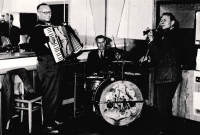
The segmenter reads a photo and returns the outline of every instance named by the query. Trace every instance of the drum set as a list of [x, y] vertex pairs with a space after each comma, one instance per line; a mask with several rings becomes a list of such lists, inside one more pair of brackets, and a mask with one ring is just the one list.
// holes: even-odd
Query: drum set
[[132, 62], [128, 61], [113, 61], [114, 67], [118, 67], [117, 66], [121, 67], [121, 71], [100, 71], [100, 75], [90, 76], [87, 77], [87, 91], [91, 91], [92, 98], [93, 112], [97, 114], [102, 117], [107, 122], [112, 125], [121, 126], [128, 125], [139, 117], [142, 111], [144, 100], [141, 92], [137, 85], [128, 77], [129, 75], [136, 76], [140, 75], [139, 73], [125, 72], [124, 69], [124, 65], [127, 64], [132, 64]]

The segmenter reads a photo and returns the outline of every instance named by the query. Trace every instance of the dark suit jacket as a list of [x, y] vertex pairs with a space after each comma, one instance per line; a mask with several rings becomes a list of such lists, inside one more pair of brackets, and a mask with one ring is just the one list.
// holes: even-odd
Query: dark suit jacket
[[151, 57], [152, 65], [154, 68], [154, 82], [157, 83], [163, 83], [176, 82], [180, 82], [181, 80], [181, 55], [180, 46], [182, 45], [180, 41], [180, 36], [177, 30], [175, 29], [171, 29], [173, 30], [162, 31], [159, 33], [157, 35], [154, 39], [152, 43], [150, 45], [150, 49], [149, 54]]
[[38, 20], [37, 24], [34, 29], [30, 39], [30, 43], [31, 47], [38, 57], [40, 56], [51, 55], [52, 55], [53, 58], [53, 56], [51, 50], [45, 46], [46, 45], [44, 44], [49, 42], [49, 37], [45, 36], [44, 32], [44, 28], [50, 27], [46, 25], [45, 26], [45, 22], [43, 22], [39, 20]]
[[88, 75], [92, 75], [90, 74], [94, 72], [98, 73], [102, 70], [109, 70], [109, 68], [112, 60], [113, 62], [115, 59], [115, 55], [113, 51], [109, 50], [105, 50], [104, 55], [104, 57], [102, 58], [99, 57], [98, 50], [94, 50], [90, 52], [88, 56], [87, 63], [87, 71]]
[[20, 40], [20, 29], [18, 27], [14, 26], [14, 25], [10, 28], [8, 23], [4, 22], [1, 22], [0, 25], [0, 35], [7, 37], [10, 39], [12, 46], [14, 46], [18, 47], [18, 44]]

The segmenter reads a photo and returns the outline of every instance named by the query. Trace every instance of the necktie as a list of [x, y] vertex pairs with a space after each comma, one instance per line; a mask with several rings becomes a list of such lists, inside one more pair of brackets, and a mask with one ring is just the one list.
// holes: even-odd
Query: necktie
[[101, 58], [103, 58], [103, 52], [101, 52]]

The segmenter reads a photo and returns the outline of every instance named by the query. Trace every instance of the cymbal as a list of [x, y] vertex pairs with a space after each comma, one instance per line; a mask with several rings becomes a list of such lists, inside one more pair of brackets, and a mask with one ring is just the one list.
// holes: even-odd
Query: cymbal
[[132, 61], [125, 61], [119, 60], [121, 61], [111, 61], [114, 63], [132, 63]]
[[102, 74], [106, 74], [104, 75], [108, 74], [109, 75], [114, 73], [114, 71], [108, 71], [110, 70], [105, 71], [103, 70], [99, 72]]
[[101, 76], [89, 76], [86, 78], [91, 79], [103, 79], [103, 77]]
[[140, 73], [132, 72], [124, 72], [125, 75], [132, 75], [130, 76], [142, 75]]

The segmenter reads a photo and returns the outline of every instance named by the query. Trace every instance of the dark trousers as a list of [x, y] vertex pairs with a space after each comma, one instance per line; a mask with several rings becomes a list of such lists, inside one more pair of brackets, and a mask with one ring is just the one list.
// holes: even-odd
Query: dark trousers
[[28, 77], [28, 74], [26, 69], [24, 68], [18, 68], [20, 69], [16, 69], [8, 71], [7, 72], [4, 77], [2, 85], [2, 91], [1, 89], [2, 95], [2, 121], [3, 129], [5, 129], [8, 121], [12, 116], [13, 108], [14, 90], [14, 79], [15, 75], [18, 75], [21, 79], [24, 84], [25, 90], [25, 94], [28, 93], [33, 93], [33, 90], [32, 85]]
[[55, 63], [55, 62], [51, 55], [50, 57], [48, 54], [48, 56], [44, 56], [38, 57], [38, 61], [37, 68], [38, 73], [41, 83], [41, 87], [43, 91], [42, 97], [43, 107], [44, 122], [44, 126], [53, 126], [55, 120], [59, 119], [59, 118], [61, 111], [63, 98], [62, 100], [62, 76], [63, 74], [62, 63]]
[[161, 129], [164, 130], [169, 130], [173, 129], [172, 114], [172, 100], [176, 91], [177, 87], [179, 83], [178, 82], [174, 82], [172, 83], [167, 83], [157, 84], [157, 102], [158, 106], [159, 114], [161, 125]]

